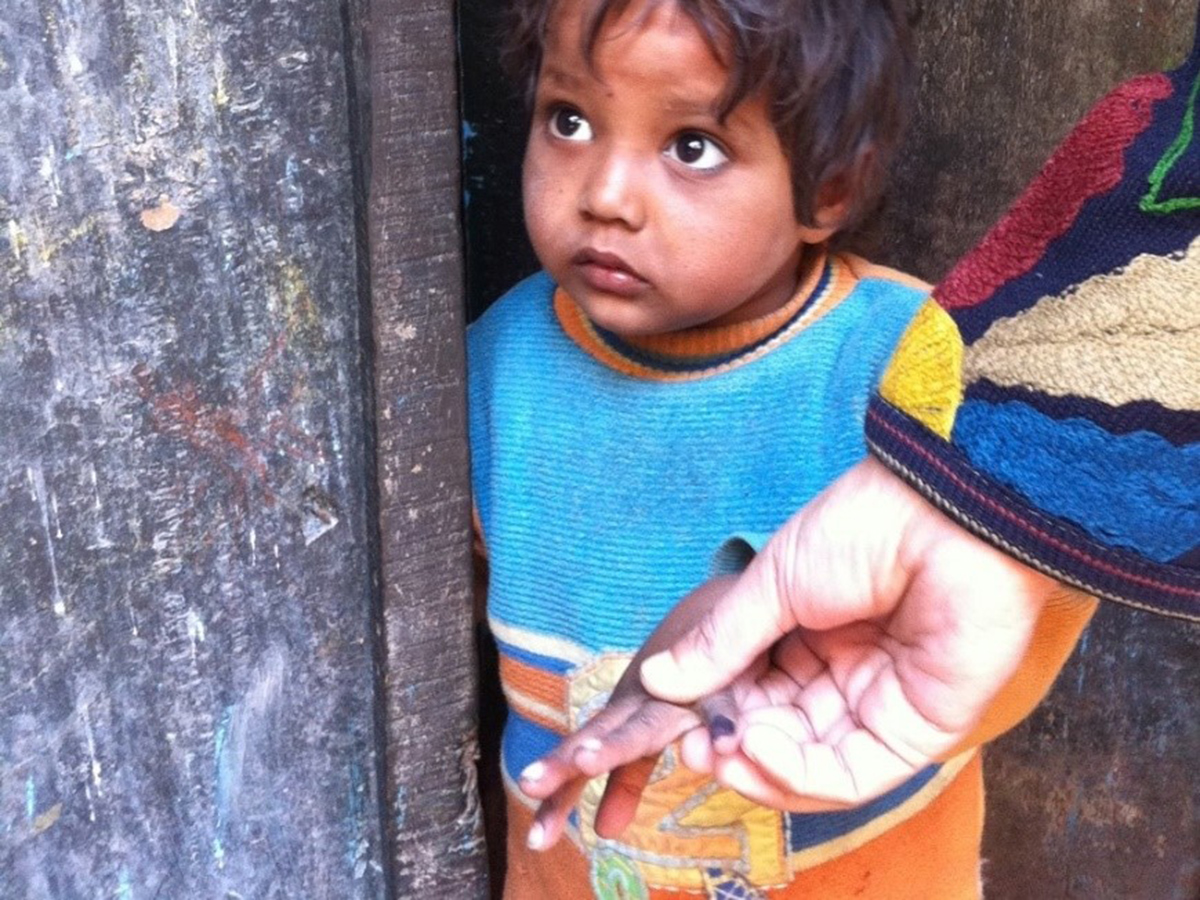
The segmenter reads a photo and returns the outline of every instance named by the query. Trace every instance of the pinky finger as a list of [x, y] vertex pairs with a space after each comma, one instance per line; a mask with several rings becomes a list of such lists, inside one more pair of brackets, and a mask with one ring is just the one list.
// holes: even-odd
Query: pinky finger
[[541, 802], [535, 815], [534, 823], [531, 827], [526, 840], [528, 848], [539, 851], [549, 849], [560, 839], [571, 811], [575, 806], [589, 779], [580, 777], [565, 784]]

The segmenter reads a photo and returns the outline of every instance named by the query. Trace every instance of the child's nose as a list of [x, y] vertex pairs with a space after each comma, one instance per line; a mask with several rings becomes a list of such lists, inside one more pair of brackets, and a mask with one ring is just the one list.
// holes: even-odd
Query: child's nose
[[643, 199], [643, 179], [637, 162], [629, 153], [611, 152], [600, 157], [592, 169], [580, 199], [580, 211], [587, 218], [608, 222], [621, 223], [633, 230], [640, 229], [644, 225], [645, 210]]

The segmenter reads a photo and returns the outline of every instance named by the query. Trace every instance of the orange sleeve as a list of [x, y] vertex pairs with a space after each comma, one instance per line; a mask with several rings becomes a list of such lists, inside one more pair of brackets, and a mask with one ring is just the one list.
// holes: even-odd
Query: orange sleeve
[[981, 720], [964, 740], [942, 758], [947, 759], [991, 740], [1013, 727], [1029, 715], [1045, 696], [1074, 648], [1083, 630], [1090, 620], [1098, 604], [1097, 599], [1065, 586], [1051, 597], [1044, 606], [1021, 664], [992, 701]]

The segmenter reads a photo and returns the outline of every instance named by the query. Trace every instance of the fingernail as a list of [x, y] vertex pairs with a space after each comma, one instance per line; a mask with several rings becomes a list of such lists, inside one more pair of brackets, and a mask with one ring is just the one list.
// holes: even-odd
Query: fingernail
[[715, 739], [734, 735], [736, 732], [736, 727], [733, 721], [729, 718], [723, 715], [715, 715], [709, 723], [709, 732], [712, 738]]
[[540, 761], [535, 761], [525, 768], [519, 775], [519, 780], [529, 782], [537, 782], [544, 776], [546, 769], [545, 764]]
[[588, 738], [580, 742], [578, 749], [593, 753], [599, 752], [602, 748], [603, 744], [598, 738]]
[[539, 823], [535, 823], [531, 828], [527, 837], [527, 848], [534, 850], [541, 850], [545, 837], [544, 827]]
[[641, 675], [644, 683], [669, 680], [674, 672], [674, 666], [670, 654], [664, 651], [647, 658], [641, 665]]

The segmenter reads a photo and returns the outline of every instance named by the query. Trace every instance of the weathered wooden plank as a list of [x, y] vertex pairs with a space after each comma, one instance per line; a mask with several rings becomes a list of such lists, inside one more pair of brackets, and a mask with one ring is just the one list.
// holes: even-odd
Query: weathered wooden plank
[[17, 898], [381, 897], [383, 888], [374, 740], [365, 463], [350, 147], [341, 10], [335, 0], [139, 0], [89, 5], [63, 0], [6, 0], [0, 21], [0, 506], [0, 895]]
[[481, 897], [486, 895], [482, 831], [476, 790], [475, 663], [470, 590], [469, 491], [464, 400], [462, 263], [458, 177], [459, 141], [453, 3], [449, 0], [369, 0], [360, 24], [366, 38], [371, 108], [369, 235], [376, 394], [384, 679], [384, 716], [392, 885], [395, 897]]

